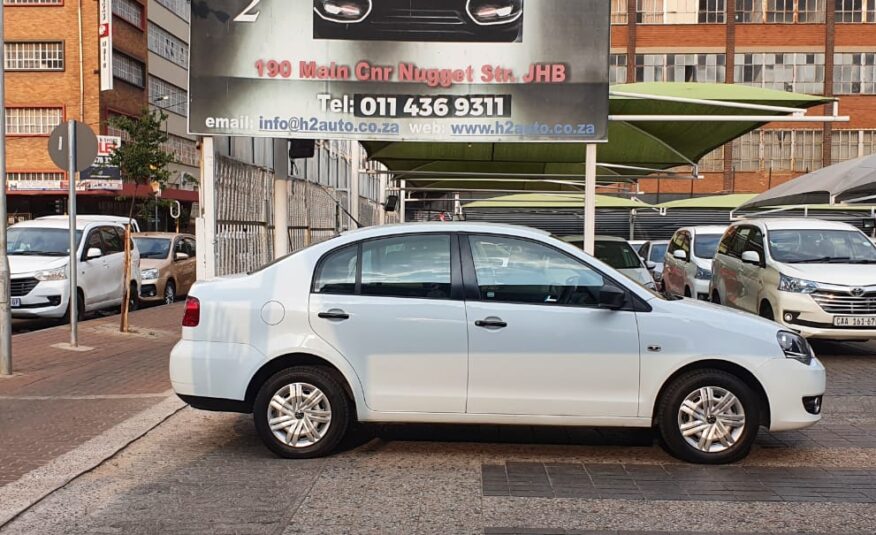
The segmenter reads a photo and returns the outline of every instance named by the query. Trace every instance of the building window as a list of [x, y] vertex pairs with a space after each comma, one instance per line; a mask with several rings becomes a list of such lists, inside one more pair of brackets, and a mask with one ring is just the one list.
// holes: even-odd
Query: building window
[[825, 19], [825, 0], [736, 0], [736, 22], [741, 23], [823, 23]]
[[771, 23], [794, 23], [794, 8], [795, 0], [767, 0], [765, 18], [766, 22]]
[[739, 171], [757, 171], [761, 169], [768, 171], [790, 171], [807, 172], [823, 167], [822, 146], [822, 130], [755, 130], [734, 141], [734, 170]]
[[63, 5], [63, 0], [3, 0], [3, 5]]
[[162, 110], [166, 110], [183, 116], [187, 116], [187, 92], [183, 89], [154, 76], [149, 76], [149, 101]]
[[734, 80], [737, 83], [764, 88], [813, 94], [822, 94], [824, 79], [824, 54], [808, 53], [747, 53], [736, 54]]
[[732, 144], [733, 148], [733, 166], [736, 171], [745, 172], [759, 171], [761, 162], [761, 130], [755, 130], [744, 135], [734, 140]]
[[62, 122], [63, 118], [63, 109], [59, 107], [51, 108], [8, 107], [6, 111], [5, 130], [7, 135], [31, 135], [35, 136], [44, 135], [49, 135], [54, 128]]
[[175, 162], [184, 165], [192, 167], [198, 167], [200, 163], [199, 155], [196, 142], [173, 134], [168, 134], [168, 140], [162, 147], [164, 151], [172, 155]]
[[610, 84], [626, 83], [627, 78], [627, 54], [610, 54], [609, 75], [609, 80]]
[[833, 163], [837, 163], [860, 157], [872, 155], [876, 152], [876, 130], [833, 130], [831, 138], [831, 143], [832, 147], [831, 154]]
[[628, 22], [627, 0], [611, 0], [611, 24], [627, 24]]
[[143, 5], [133, 0], [112, 0], [112, 11], [114, 15], [127, 22], [139, 28], [143, 29], [143, 14], [144, 10]]
[[801, 23], [823, 23], [825, 20], [825, 9], [824, 0], [798, 0], [797, 7], [796, 22]]
[[12, 71], [59, 71], [64, 70], [64, 47], [62, 42], [5, 42], [4, 63], [5, 69]]
[[189, 49], [187, 44], [181, 40], [154, 23], [150, 23], [148, 31], [148, 44], [149, 50], [170, 61], [183, 68], [188, 68], [188, 57]]
[[725, 82], [725, 54], [636, 54], [636, 82], [664, 81], [675, 82], [700, 82], [721, 83]]
[[699, 167], [700, 172], [720, 172], [724, 170], [724, 146], [721, 146], [709, 153], [700, 160]]
[[190, 0], [156, 0], [158, 4], [163, 6], [187, 22], [190, 20], [190, 10], [191, 12]]
[[637, 5], [636, 22], [642, 24], [662, 24], [664, 21], [664, 0], [637, 0], [636, 5]]
[[876, 94], [876, 53], [834, 53], [834, 60], [835, 64], [834, 71], [833, 90], [835, 94]]
[[113, 52], [113, 76], [119, 79], [139, 87], [144, 87], [145, 77], [145, 68], [142, 62], [115, 50]]
[[837, 23], [872, 23], [876, 22], [876, 0], [835, 0], [835, 19]]
[[17, 181], [17, 182], [26, 181], [35, 182], [60, 181], [64, 179], [65, 175], [63, 172], [9, 172], [7, 176], [10, 182]]
[[735, 15], [735, 19], [737, 23], [758, 23], [763, 21], [763, 13], [761, 0], [736, 0]]
[[698, 19], [698, 23], [718, 23], [720, 24], [725, 22], [725, 0], [699, 0]]
[[799, 130], [791, 132], [793, 140], [794, 152], [793, 171], [807, 172], [819, 169], [823, 166], [823, 152], [822, 148], [823, 132], [820, 130]]

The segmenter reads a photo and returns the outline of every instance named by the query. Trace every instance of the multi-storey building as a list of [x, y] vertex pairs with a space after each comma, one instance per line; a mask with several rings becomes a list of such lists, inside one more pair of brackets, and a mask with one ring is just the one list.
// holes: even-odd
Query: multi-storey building
[[641, 190], [667, 201], [673, 197], [730, 192], [760, 192], [800, 174], [844, 160], [876, 152], [876, 0], [612, 0], [611, 82], [616, 83], [656, 81], [692, 81], [708, 83], [735, 83], [839, 98], [841, 114], [852, 117], [849, 123], [774, 123], [748, 134], [707, 156], [701, 163], [706, 180], [692, 181], [673, 179], [641, 181]]
[[[135, 116], [154, 99], [165, 96], [155, 105], [169, 108], [167, 127], [172, 135], [167, 147], [175, 155], [174, 177], [178, 184], [163, 192], [163, 198], [182, 201], [187, 207], [198, 198], [196, 192], [178, 185], [181, 173], [198, 169], [197, 147], [192, 139], [178, 134], [185, 131], [184, 111], [178, 110], [181, 97], [185, 109], [186, 96], [177, 92], [186, 85], [186, 74], [180, 58], [188, 57], [178, 49], [186, 44], [179, 35], [187, 35], [189, 6], [187, 0], [157, 0], [148, 4], [143, 0], [112, 0], [112, 41], [111, 62], [113, 89], [101, 92], [99, 46], [99, 2], [68, 0], [2, 0], [4, 4], [5, 42], [3, 59], [6, 72], [6, 132], [9, 209], [11, 218], [28, 218], [55, 212], [59, 200], [66, 196], [67, 174], [52, 163], [47, 150], [48, 137], [54, 127], [67, 119], [81, 120], [100, 135], [119, 135], [106, 122], [114, 115]], [[123, 189], [89, 189], [79, 192], [80, 213], [127, 213], [127, 203], [119, 199], [130, 195], [146, 196], [152, 192], [147, 187], [135, 192], [132, 184], [125, 184]], [[172, 73], [174, 64], [180, 68]]]

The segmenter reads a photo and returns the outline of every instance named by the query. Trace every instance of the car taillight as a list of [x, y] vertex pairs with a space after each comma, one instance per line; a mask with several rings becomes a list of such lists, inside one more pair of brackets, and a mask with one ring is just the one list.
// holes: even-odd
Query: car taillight
[[196, 327], [199, 325], [200, 315], [200, 301], [194, 297], [188, 297], [185, 306], [185, 311], [182, 322], [182, 327]]

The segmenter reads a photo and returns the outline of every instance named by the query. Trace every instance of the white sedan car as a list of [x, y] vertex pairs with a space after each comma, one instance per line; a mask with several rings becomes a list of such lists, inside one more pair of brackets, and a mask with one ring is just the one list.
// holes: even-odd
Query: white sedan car
[[657, 427], [672, 455], [699, 463], [729, 463], [746, 456], [761, 425], [775, 431], [805, 428], [819, 421], [826, 373], [805, 339], [765, 319], [690, 300], [667, 301], [574, 247], [533, 229], [473, 223], [427, 223], [376, 227], [351, 232], [295, 253], [250, 275], [195, 284], [187, 301], [182, 338], [170, 355], [172, 388], [195, 408], [253, 413], [257, 430], [268, 447], [282, 457], [307, 458], [331, 453], [353, 421], [640, 427]]

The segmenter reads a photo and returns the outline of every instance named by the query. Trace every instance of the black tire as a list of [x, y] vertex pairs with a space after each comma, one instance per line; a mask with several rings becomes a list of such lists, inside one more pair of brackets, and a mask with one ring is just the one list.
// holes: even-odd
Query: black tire
[[775, 316], [772, 308], [768, 301], [764, 301], [761, 305], [759, 311], [759, 315], [764, 318], [775, 322]]
[[163, 296], [163, 303], [167, 305], [175, 303], [176, 293], [176, 289], [175, 284], [173, 280], [168, 280], [165, 286]]
[[[658, 403], [658, 412], [657, 423], [664, 447], [671, 455], [688, 462], [702, 464], [724, 464], [736, 462], [748, 454], [756, 438], [759, 429], [761, 409], [759, 396], [744, 382], [732, 373], [715, 369], [705, 369], [689, 372], [677, 378], [667, 387]], [[733, 444], [722, 451], [706, 452], [688, 443], [680, 429], [679, 414], [682, 404], [687, 397], [701, 387], [717, 387], [732, 393], [739, 401], [744, 411], [744, 424], [741, 432]]]
[[693, 297], [692, 296], [692, 294], [690, 288], [686, 286], [684, 290], [684, 297], [689, 298]]
[[712, 292], [711, 301], [712, 303], [720, 305], [721, 303], [720, 295], [718, 294], [717, 290], [716, 290]]
[[[79, 288], [77, 291], [77, 322], [83, 320], [85, 315], [85, 299], [83, 291]], [[70, 303], [68, 302], [67, 310], [64, 315], [61, 319], [62, 324], [69, 324], [71, 320], [70, 307]]]
[[130, 312], [138, 310], [140, 304], [140, 300], [139, 296], [138, 287], [136, 283], [131, 283], [129, 290], [128, 297], [128, 311]]
[[[352, 420], [351, 414], [352, 406], [342, 385], [325, 369], [317, 367], [294, 367], [276, 373], [265, 382], [259, 390], [253, 406], [253, 415], [256, 429], [265, 445], [278, 456], [293, 459], [307, 459], [325, 456], [332, 452], [345, 436]], [[314, 386], [323, 392], [330, 405], [331, 420], [322, 438], [311, 445], [299, 447], [293, 447], [281, 441], [270, 428], [268, 412], [271, 400], [284, 387], [297, 383], [302, 383]]]

